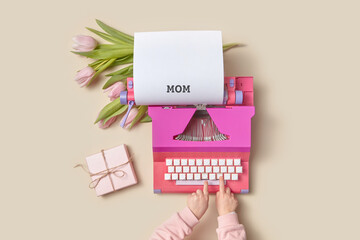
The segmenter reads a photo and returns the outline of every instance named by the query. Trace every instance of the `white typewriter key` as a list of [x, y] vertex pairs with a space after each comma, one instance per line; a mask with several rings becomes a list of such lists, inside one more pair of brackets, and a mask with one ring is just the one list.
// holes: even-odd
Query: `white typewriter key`
[[214, 173], [218, 173], [219, 172], [219, 168], [220, 167], [217, 166], [213, 167], [213, 171]]
[[184, 166], [183, 169], [184, 174], [185, 173], [189, 173], [189, 166]]
[[192, 180], [193, 178], [193, 174], [189, 173], [188, 175], [187, 173], [187, 180]]
[[233, 159], [227, 159], [227, 165], [233, 165]]
[[241, 159], [234, 159], [234, 165], [238, 166], [241, 165]]
[[196, 159], [196, 165], [202, 165], [202, 159]]
[[191, 166], [195, 165], [195, 159], [190, 159], [188, 160], [189, 162], [190, 167]]
[[180, 165], [180, 159], [174, 159], [174, 165], [176, 166]]
[[196, 180], [200, 180], [201, 179], [201, 175], [199, 174], [194, 174], [194, 179]]
[[204, 164], [205, 166], [209, 166], [210, 164], [210, 159], [204, 159]]
[[171, 166], [172, 164], [172, 159], [166, 159], [166, 164], [167, 166]]
[[241, 167], [236, 167], [236, 173], [242, 173], [243, 171], [242, 167], [240, 166]]
[[232, 180], [238, 180], [238, 174], [231, 174], [232, 178]]
[[193, 173], [197, 172], [197, 167], [196, 166], [192, 166], [191, 169], [191, 173]]
[[181, 165], [184, 165], [182, 166], [187, 165], [187, 159], [181, 159]]
[[205, 172], [204, 171], [204, 166], [199, 166], [198, 168], [198, 172], [201, 173]]
[[216, 175], [214, 174], [209, 174], [209, 179], [212, 180], [216, 180]]
[[230, 180], [230, 174], [224, 174], [224, 180]]
[[186, 180], [186, 174], [180, 174], [179, 177], [180, 180]]
[[233, 166], [229, 166], [228, 169], [229, 174], [230, 173], [234, 173], [235, 169]]
[[212, 171], [212, 167], [211, 166], [207, 166], [206, 169], [206, 173], [211, 173]]
[[220, 166], [224, 166], [225, 164], [225, 159], [219, 159], [219, 164]]
[[222, 166], [221, 169], [221, 173], [226, 173], [227, 171], [227, 167], [226, 166]]
[[172, 180], [178, 180], [178, 174], [174, 173], [172, 175]]
[[207, 180], [208, 178], [208, 174], [207, 173], [203, 173], [202, 175], [202, 179]]
[[182, 167], [181, 166], [177, 166], [176, 169], [176, 173], [181, 173], [182, 171]]
[[167, 173], [165, 175], [165, 180], [171, 180], [171, 174]]
[[220, 176], [224, 176], [222, 175], [224, 174], [218, 173], [216, 177], [217, 177], [218, 180], [220, 177]]
[[174, 166], [169, 166], [168, 168], [168, 172], [171, 173], [175, 172], [174, 171]]
[[211, 159], [211, 165], [214, 166], [218, 165], [218, 160], [216, 159]]

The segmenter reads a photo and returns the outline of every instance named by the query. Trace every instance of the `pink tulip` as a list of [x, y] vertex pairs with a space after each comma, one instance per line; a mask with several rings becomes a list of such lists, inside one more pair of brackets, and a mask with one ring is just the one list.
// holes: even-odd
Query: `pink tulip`
[[125, 90], [126, 88], [124, 83], [122, 82], [117, 82], [112, 85], [104, 90], [104, 92], [108, 92], [108, 96], [110, 99], [112, 101], [120, 96], [120, 92]]
[[75, 81], [79, 84], [80, 84], [80, 87], [83, 87], [87, 85], [91, 80], [95, 73], [94, 69], [88, 66], [78, 72], [75, 77]]
[[76, 51], [83, 52], [87, 52], [91, 51], [96, 48], [97, 44], [96, 40], [90, 36], [78, 35], [72, 38], [74, 42], [73, 47]]
[[[127, 128], [125, 129], [129, 128], [131, 123], [134, 119], [138, 113], [138, 109], [134, 107], [134, 108], [131, 109], [129, 114], [125, 122], [124, 128]], [[121, 119], [120, 123], [121, 122], [122, 122], [125, 116]]]
[[99, 128], [100, 128], [104, 129], [109, 127], [110, 126], [117, 120], [117, 116], [110, 118], [104, 125], [104, 120], [100, 120], [99, 123]]

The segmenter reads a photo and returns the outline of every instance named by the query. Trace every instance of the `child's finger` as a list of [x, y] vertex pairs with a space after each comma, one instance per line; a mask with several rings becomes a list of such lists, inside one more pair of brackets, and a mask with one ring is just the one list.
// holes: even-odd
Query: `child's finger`
[[226, 193], [229, 194], [231, 193], [231, 191], [229, 187], [226, 188]]
[[205, 181], [204, 184], [203, 191], [204, 195], [206, 195], [207, 197], [208, 193], [208, 181]]
[[223, 176], [220, 176], [219, 181], [219, 190], [222, 194], [225, 190], [224, 181]]

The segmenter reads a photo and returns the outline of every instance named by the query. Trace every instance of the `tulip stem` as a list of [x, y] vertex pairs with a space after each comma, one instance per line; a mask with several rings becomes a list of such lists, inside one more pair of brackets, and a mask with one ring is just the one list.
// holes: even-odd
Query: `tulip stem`
[[110, 60], [104, 60], [93, 69], [96, 71], [103, 65]]
[[98, 60], [97, 60], [87, 65], [94, 68], [95, 67], [103, 61], [102, 59]]
[[107, 59], [109, 60], [105, 60], [100, 64], [98, 64], [100, 65], [96, 67], [95, 71], [96, 71], [94, 75], [91, 79], [87, 85], [87, 86], [91, 84], [91, 83], [95, 78], [109, 67], [116, 59]]

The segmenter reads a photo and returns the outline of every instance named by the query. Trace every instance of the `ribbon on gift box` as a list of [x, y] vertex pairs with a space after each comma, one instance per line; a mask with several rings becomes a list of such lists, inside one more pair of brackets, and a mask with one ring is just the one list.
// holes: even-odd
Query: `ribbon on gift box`
[[[98, 185], [101, 180], [108, 176], [110, 176], [109, 177], [112, 187], [114, 191], [116, 190], [114, 186], [114, 184], [112, 178], [110, 177], [111, 175], [112, 174], [119, 178], [121, 178], [126, 175], [126, 172], [118, 168], [130, 163], [130, 157], [128, 161], [124, 163], [111, 168], [109, 168], [107, 163], [105, 155], [104, 150], [101, 150], [102, 155], [106, 168], [107, 169], [96, 173], [92, 173], [82, 164], [78, 164], [74, 166], [74, 168], [79, 167], [80, 167], [86, 172], [90, 175], [90, 177], [98, 176], [100, 177], [94, 180], [89, 183], [89, 188], [94, 189]], [[121, 175], [118, 174], [121, 173]]]

